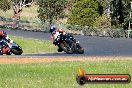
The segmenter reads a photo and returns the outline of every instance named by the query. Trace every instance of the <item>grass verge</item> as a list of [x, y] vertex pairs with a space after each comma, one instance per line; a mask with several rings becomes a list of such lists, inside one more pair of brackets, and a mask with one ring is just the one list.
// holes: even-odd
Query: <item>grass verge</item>
[[11, 40], [12, 39], [21, 46], [25, 54], [26, 53], [33, 53], [48, 52], [53, 52], [57, 51], [57, 47], [53, 45], [51, 41], [49, 40], [42, 40], [27, 38], [12, 36], [10, 36]]
[[3, 88], [81, 88], [79, 87], [84, 88], [131, 88], [132, 84], [132, 83], [128, 84], [87, 84], [83, 86], [78, 85], [76, 82], [76, 78], [77, 70], [80, 65], [85, 69], [88, 74], [99, 74], [97, 73], [104, 74], [113, 74], [117, 73], [122, 74], [128, 74], [132, 75], [132, 60], [123, 60], [125, 61], [115, 60], [108, 61], [104, 60], [106, 61], [89, 61], [83, 62], [79, 61], [69, 62], [59, 62], [43, 63], [25, 64], [1, 64], [0, 67], [0, 87]]

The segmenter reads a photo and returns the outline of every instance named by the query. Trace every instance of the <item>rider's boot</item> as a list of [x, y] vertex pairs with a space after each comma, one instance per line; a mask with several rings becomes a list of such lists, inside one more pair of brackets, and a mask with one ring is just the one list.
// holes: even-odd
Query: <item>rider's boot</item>
[[59, 46], [57, 51], [59, 52], [62, 52], [63, 51]]

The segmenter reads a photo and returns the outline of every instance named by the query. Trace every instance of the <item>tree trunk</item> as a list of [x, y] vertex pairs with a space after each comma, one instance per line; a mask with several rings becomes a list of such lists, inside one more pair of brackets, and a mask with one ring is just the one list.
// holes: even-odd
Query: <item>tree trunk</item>
[[17, 8], [15, 8], [14, 11], [14, 17], [13, 15], [14, 21], [14, 25], [15, 23], [14, 28], [18, 28], [19, 27], [20, 19], [20, 15], [22, 11], [21, 9]]

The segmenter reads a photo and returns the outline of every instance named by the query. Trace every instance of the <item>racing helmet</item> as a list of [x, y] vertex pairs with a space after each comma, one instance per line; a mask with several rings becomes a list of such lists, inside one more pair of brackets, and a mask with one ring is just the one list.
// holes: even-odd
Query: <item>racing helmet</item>
[[52, 34], [57, 28], [55, 26], [51, 26], [50, 29], [50, 33]]
[[58, 30], [58, 31], [63, 33], [64, 31], [65, 30], [61, 28], [59, 29]]

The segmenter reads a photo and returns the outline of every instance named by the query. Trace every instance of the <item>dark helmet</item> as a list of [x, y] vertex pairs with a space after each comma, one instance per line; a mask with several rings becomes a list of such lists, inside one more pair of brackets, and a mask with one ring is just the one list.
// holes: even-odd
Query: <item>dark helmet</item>
[[55, 26], [51, 26], [50, 29], [50, 33], [52, 34], [57, 28]]

